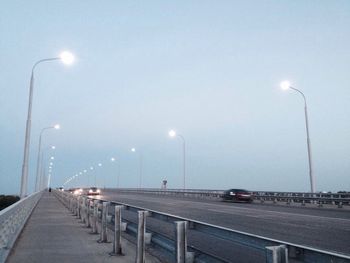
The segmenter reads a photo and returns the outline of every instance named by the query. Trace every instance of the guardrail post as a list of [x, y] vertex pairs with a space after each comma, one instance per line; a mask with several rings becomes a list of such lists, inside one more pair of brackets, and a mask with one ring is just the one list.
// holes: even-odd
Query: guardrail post
[[115, 220], [114, 232], [113, 249], [112, 253], [109, 254], [114, 255], [122, 255], [121, 236], [121, 212], [122, 206], [115, 206], [115, 213], [114, 222]]
[[82, 214], [81, 215], [82, 221], [85, 225], [86, 221], [86, 198], [84, 197], [82, 197], [82, 212], [81, 210]]
[[95, 200], [93, 202], [93, 210], [92, 225], [92, 229], [91, 234], [98, 234], [97, 226], [98, 216], [98, 205], [99, 201]]
[[77, 198], [79, 197], [73, 197], [73, 215], [76, 216], [77, 214], [77, 208], [76, 210], [77, 206]]
[[146, 221], [146, 217], [148, 213], [147, 211], [138, 211], [138, 223], [137, 242], [137, 248], [136, 259], [136, 263], [144, 263], [145, 261], [145, 239]]
[[81, 209], [80, 211], [81, 207], [81, 202], [80, 204], [81, 200], [81, 198], [79, 195], [77, 198], [77, 215], [78, 219], [81, 219]]
[[99, 243], [106, 243], [107, 241], [107, 217], [109, 202], [103, 202], [102, 211], [102, 218], [101, 227], [100, 238]]
[[88, 197], [86, 200], [86, 224], [87, 228], [90, 228], [91, 227], [91, 223], [90, 208], [90, 200]]
[[343, 203], [341, 202], [338, 203], [338, 208], [342, 208], [343, 207]]
[[187, 222], [185, 221], [175, 221], [176, 241], [176, 262], [179, 263], [184, 263], [186, 262], [187, 248]]
[[266, 247], [266, 263], [288, 263], [288, 250], [286, 246], [285, 245], [282, 245], [278, 246], [272, 246]]

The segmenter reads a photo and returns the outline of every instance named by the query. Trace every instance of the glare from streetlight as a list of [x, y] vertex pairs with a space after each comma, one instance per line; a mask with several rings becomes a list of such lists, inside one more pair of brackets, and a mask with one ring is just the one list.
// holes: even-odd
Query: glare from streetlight
[[79, 175], [82, 175], [82, 172], [79, 172]]
[[82, 171], [85, 173], [88, 171], [86, 170]]
[[112, 163], [113, 162], [116, 160], [113, 156], [111, 159]]
[[53, 164], [53, 162], [50, 162], [50, 166], [54, 165]]
[[168, 134], [169, 134], [170, 137], [175, 137], [176, 135], [176, 131], [174, 130], [170, 130]]
[[282, 90], [286, 90], [290, 89], [291, 85], [292, 84], [288, 81], [284, 81], [280, 83], [280, 86]]
[[49, 158], [52, 160], [56, 159], [52, 156], [52, 157]]
[[51, 149], [54, 150], [57, 148], [55, 146], [51, 146]]
[[90, 170], [93, 170], [94, 168], [95, 167], [90, 167]]
[[101, 167], [103, 165], [100, 163], [98, 163], [98, 166]]
[[132, 152], [136, 152], [136, 149], [134, 148], [131, 149]]
[[73, 63], [75, 59], [73, 54], [67, 51], [65, 51], [60, 54], [60, 58], [63, 63], [67, 65], [69, 65]]
[[58, 130], [59, 128], [60, 130], [60, 125], [58, 124], [54, 125], [53, 127]]

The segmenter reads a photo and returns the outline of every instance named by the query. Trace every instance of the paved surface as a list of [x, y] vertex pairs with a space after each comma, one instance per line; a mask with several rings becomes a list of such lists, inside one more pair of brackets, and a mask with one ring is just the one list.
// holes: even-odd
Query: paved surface
[[[350, 211], [347, 209], [335, 209], [281, 206], [262, 204], [228, 203], [217, 201], [200, 200], [169, 196], [160, 196], [145, 194], [134, 194], [118, 193], [114, 191], [104, 191], [100, 197], [102, 199], [113, 200], [158, 211], [222, 226], [237, 230], [268, 237], [284, 241], [312, 247], [324, 250], [332, 251], [350, 255]], [[229, 253], [235, 250], [242, 253], [242, 247], [225, 249], [223, 245], [219, 245], [218, 241], [206, 239], [205, 241], [200, 237], [193, 237], [191, 243], [213, 253], [216, 249], [224, 258], [232, 259], [231, 255], [236, 258], [235, 253]], [[146, 223], [151, 227], [166, 234], [171, 234], [172, 229], [166, 230], [166, 227], [160, 227], [161, 223], [156, 223], [152, 224]], [[238, 262], [253, 262], [253, 259], [238, 260]], [[256, 254], [257, 258], [263, 256]]]
[[[136, 249], [134, 245], [123, 238], [123, 248], [124, 256], [108, 256], [112, 249], [112, 243], [101, 244], [97, 243], [99, 236], [88, 234], [91, 230], [83, 226], [80, 220], [69, 213], [68, 209], [63, 206], [53, 194], [45, 193], [31, 216], [18, 240], [14, 250], [8, 259], [7, 263], [34, 263], [49, 262], [60, 263], [65, 262], [69, 263], [96, 262], [105, 262], [103, 263], [116, 262], [125, 263], [130, 262], [134, 263], [136, 255], [135, 253]], [[146, 262], [159, 262], [157, 259], [147, 255]], [[111, 235], [108, 239], [111, 240]]]

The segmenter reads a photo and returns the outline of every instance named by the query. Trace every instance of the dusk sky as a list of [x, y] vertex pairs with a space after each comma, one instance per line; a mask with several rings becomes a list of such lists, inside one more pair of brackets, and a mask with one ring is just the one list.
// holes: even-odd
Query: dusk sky
[[[59, 187], [70, 177], [92, 166], [103, 165], [94, 170], [100, 187], [105, 179], [107, 187], [116, 187], [118, 167], [120, 167], [120, 187], [138, 187], [138, 152], [143, 155], [143, 187], [159, 188], [163, 179], [167, 179], [169, 188], [182, 188], [182, 151], [180, 138], [169, 138], [168, 131], [173, 128], [187, 140], [187, 188], [216, 189], [243, 188], [251, 190], [310, 191], [303, 98], [292, 90], [284, 91], [279, 88], [280, 82], [287, 79], [305, 94], [308, 103], [310, 132], [316, 191], [350, 190], [350, 1], [276, 1], [87, 1], [1, 0], [0, 7], [0, 194], [19, 194], [31, 68], [37, 60], [58, 56], [62, 50], [70, 50], [76, 57], [75, 63], [69, 66], [57, 61], [43, 63], [36, 67], [32, 119], [28, 191], [33, 192], [39, 135], [42, 128], [59, 123], [62, 129], [45, 131], [42, 147], [57, 146], [55, 151], [46, 150], [46, 157], [55, 156], [52, 177], [52, 186]], [[69, 186], [91, 185], [93, 173], [89, 171], [86, 175], [75, 178]], [[133, 147], [137, 148], [135, 154], [129, 150]], [[109, 161], [114, 156], [117, 162]]]

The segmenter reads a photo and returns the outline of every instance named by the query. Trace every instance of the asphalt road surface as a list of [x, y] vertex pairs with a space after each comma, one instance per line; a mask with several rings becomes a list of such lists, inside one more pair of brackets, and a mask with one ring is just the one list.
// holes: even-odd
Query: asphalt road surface
[[[329, 251], [350, 255], [350, 210], [333, 208], [332, 209], [311, 207], [294, 207], [279, 205], [236, 203], [230, 203], [218, 201], [201, 200], [170, 196], [160, 196], [147, 194], [121, 193], [111, 190], [104, 190], [99, 198], [107, 200], [120, 202], [199, 221], [270, 238]], [[261, 252], [248, 249], [239, 245], [233, 247], [227, 242], [206, 237], [199, 234], [189, 234], [189, 244], [224, 258], [231, 262], [259, 262], [265, 257]], [[169, 236], [173, 235], [173, 228], [158, 220], [148, 220], [147, 224], [152, 230]], [[136, 222], [136, 215], [126, 213], [128, 220]], [[242, 251], [247, 251], [246, 256]]]

